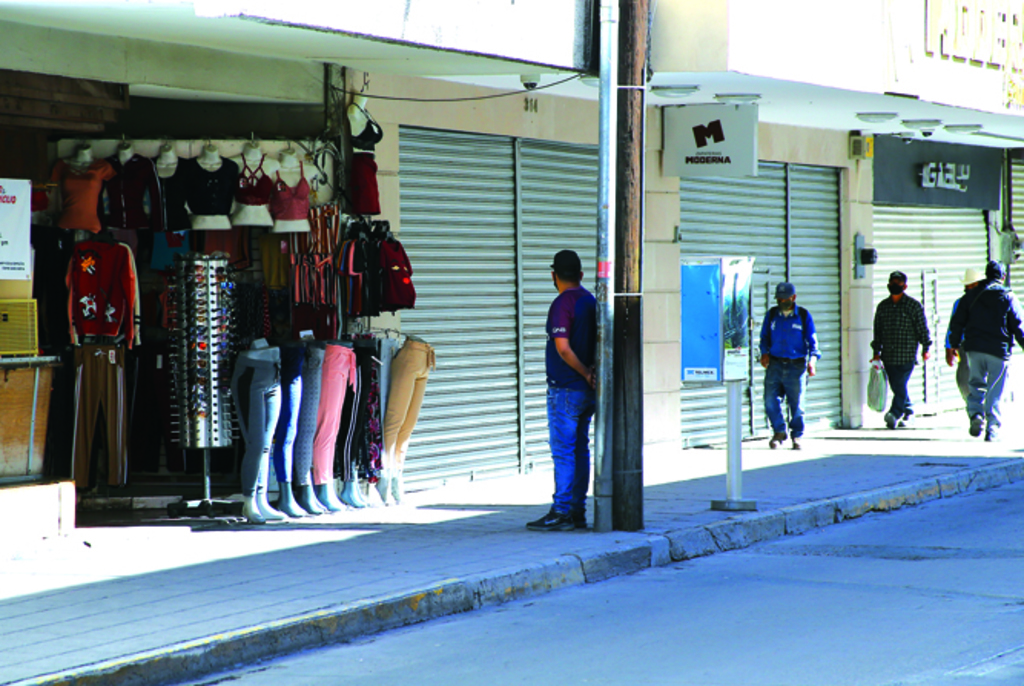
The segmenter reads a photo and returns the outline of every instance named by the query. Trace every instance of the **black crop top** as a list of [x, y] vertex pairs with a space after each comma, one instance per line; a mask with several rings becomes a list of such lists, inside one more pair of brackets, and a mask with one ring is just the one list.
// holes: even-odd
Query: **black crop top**
[[239, 170], [237, 164], [230, 159], [222, 158], [222, 164], [216, 171], [210, 172], [200, 166], [195, 158], [181, 161], [185, 171], [185, 182], [188, 206], [193, 215], [230, 215]]
[[186, 206], [187, 197], [185, 159], [179, 158], [173, 175], [169, 177], [161, 177], [157, 175], [160, 186], [165, 215], [165, 229], [175, 231], [186, 230], [190, 228]]

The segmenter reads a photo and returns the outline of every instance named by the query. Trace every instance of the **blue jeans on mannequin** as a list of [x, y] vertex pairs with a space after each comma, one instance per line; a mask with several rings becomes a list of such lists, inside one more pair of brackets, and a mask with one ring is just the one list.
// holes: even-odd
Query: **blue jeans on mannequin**
[[790, 412], [789, 433], [792, 438], [800, 438], [805, 430], [803, 402], [806, 385], [806, 364], [785, 363], [772, 360], [767, 368], [764, 383], [764, 405], [767, 418], [776, 434], [786, 434], [787, 424], [782, 409], [781, 400], [785, 397]]
[[586, 494], [589, 487], [590, 473], [589, 428], [595, 409], [595, 392], [591, 390], [580, 390], [552, 387], [547, 388], [547, 410], [549, 430], [549, 442], [554, 464], [555, 492], [553, 496], [553, 509], [559, 513], [585, 512]]

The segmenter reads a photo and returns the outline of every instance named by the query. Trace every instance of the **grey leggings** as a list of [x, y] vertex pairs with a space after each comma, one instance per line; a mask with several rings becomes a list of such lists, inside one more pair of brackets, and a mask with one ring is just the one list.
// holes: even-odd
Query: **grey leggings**
[[302, 393], [297, 432], [293, 450], [293, 482], [299, 486], [311, 485], [311, 472], [313, 460], [313, 446], [317, 425], [317, 414], [320, 401], [322, 370], [326, 348], [326, 343], [311, 341], [306, 345], [306, 355], [302, 370]]
[[232, 379], [232, 390], [240, 428], [245, 444], [245, 451], [241, 467], [242, 494], [247, 497], [255, 495], [259, 483], [266, 489], [269, 472], [270, 452], [281, 406], [280, 359], [278, 347], [243, 351], [238, 355]]

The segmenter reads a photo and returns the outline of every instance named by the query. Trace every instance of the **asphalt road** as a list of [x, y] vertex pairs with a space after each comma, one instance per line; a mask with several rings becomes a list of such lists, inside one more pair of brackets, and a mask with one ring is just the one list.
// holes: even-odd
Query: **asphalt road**
[[566, 686], [575, 684], [721, 686], [1015, 686], [1024, 685], [1024, 482], [861, 519], [808, 534], [555, 593], [543, 597], [394, 631], [351, 644], [313, 651], [192, 683], [268, 686], [515, 684]]

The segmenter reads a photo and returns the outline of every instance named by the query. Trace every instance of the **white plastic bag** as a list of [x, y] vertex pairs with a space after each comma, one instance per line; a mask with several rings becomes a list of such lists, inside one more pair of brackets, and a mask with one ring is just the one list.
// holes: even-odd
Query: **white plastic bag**
[[877, 412], [885, 412], [888, 401], [888, 386], [886, 373], [883, 365], [881, 361], [872, 361], [867, 392], [867, 400], [869, 408]]

